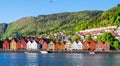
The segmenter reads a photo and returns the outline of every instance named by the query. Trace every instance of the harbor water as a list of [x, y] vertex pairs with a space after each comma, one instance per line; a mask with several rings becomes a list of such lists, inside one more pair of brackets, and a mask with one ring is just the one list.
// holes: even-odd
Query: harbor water
[[68, 54], [62, 53], [50, 53], [46, 54], [34, 53], [0, 53], [0, 66], [119, 66], [120, 64], [120, 55], [118, 54], [83, 54], [77, 53], [79, 54], [75, 53], [66, 53]]

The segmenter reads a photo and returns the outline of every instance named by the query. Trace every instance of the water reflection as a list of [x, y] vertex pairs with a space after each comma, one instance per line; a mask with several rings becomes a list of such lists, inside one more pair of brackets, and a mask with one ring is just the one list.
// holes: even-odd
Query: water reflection
[[[96, 54], [92, 55], [88, 54], [59, 54], [61, 53], [54, 54], [56, 53], [47, 54], [31, 53], [26, 53], [28, 54], [22, 53], [0, 53], [0, 64], [9, 64], [7, 65], [11, 64], [9, 65], [13, 64], [26, 65], [34, 64], [32, 65], [40, 65], [38, 64], [43, 65], [41, 64], [45, 65], [44, 64], [50, 65], [48, 64], [52, 65], [53, 64], [55, 66], [58, 64], [63, 64], [63, 65], [67, 64], [65, 65], [70, 64], [75, 66], [79, 65], [82, 65], [87, 66], [85, 65], [90, 66], [97, 66], [99, 65], [104, 66], [108, 65], [108, 66], [117, 64], [118, 66], [120, 59], [120, 55], [118, 54]], [[75, 64], [77, 65], [74, 65]]]

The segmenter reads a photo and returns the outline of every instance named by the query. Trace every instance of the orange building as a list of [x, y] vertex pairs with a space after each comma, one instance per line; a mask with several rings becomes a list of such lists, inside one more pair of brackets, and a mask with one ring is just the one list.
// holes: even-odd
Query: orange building
[[42, 50], [48, 50], [48, 45], [46, 41], [44, 41], [42, 45]]
[[92, 40], [91, 39], [89, 46], [89, 50], [92, 51], [96, 50], [96, 41]]
[[60, 43], [60, 50], [65, 50], [65, 45], [63, 41]]
[[82, 45], [82, 49], [85, 50], [89, 50], [90, 46], [88, 45], [91, 44], [87, 41], [84, 41]]
[[24, 39], [21, 39], [20, 44], [21, 42], [21, 47], [22, 49], [26, 49], [27, 48], [27, 44]]
[[60, 43], [59, 42], [55, 42], [55, 50], [58, 51], [60, 50]]
[[20, 41], [17, 41], [16, 47], [17, 49], [21, 49], [21, 45]]

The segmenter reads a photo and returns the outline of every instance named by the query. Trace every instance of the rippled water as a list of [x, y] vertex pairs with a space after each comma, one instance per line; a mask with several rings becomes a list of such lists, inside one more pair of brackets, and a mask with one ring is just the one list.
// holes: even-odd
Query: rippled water
[[47, 54], [31, 53], [26, 53], [28, 54], [22, 53], [0, 53], [0, 66], [6, 65], [15, 66], [15, 65], [18, 66], [119, 66], [120, 64], [120, 55], [118, 54], [96, 54], [92, 55], [88, 54], [64, 54], [56, 53], [58, 54], [53, 53]]

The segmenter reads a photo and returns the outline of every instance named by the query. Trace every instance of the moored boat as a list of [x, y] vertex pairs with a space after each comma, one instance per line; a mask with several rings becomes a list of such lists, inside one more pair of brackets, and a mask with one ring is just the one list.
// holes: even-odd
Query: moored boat
[[39, 51], [43, 54], [47, 54], [49, 52], [45, 51]]
[[26, 53], [26, 54], [30, 52], [25, 51], [24, 53]]
[[95, 52], [93, 51], [89, 51], [89, 54], [95, 54]]

